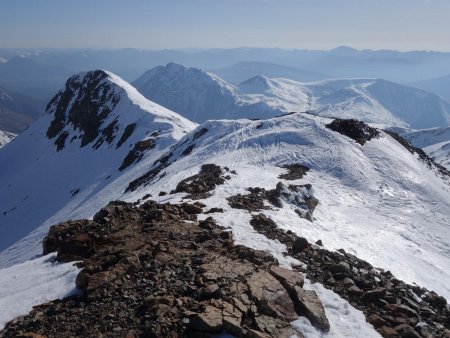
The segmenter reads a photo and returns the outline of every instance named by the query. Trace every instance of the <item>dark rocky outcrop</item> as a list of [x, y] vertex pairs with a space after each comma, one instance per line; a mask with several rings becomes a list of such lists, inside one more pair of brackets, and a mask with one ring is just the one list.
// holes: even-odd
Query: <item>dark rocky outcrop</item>
[[[98, 140], [94, 147], [98, 147], [105, 141], [110, 144], [115, 136], [109, 130], [114, 129], [114, 125], [110, 125], [102, 129], [101, 125], [120, 100], [120, 96], [114, 89], [114, 84], [105, 80], [109, 76], [105, 71], [98, 70], [87, 73], [82, 79], [77, 75], [70, 78], [66, 83], [65, 89], [57, 94], [49, 103], [47, 107], [47, 113], [53, 115], [53, 119], [47, 131], [47, 138], [52, 139], [65, 133], [64, 129], [69, 126], [70, 129], [79, 131], [81, 139], [81, 148], [97, 139], [101, 134], [104, 137]], [[64, 149], [66, 138], [59, 137], [57, 143], [58, 150]]]
[[123, 161], [120, 167], [119, 166], [119, 171], [122, 171], [131, 165], [131, 164], [139, 162], [142, 158], [144, 156], [145, 152], [154, 148], [156, 144], [154, 140], [152, 139], [149, 139], [141, 141], [135, 143], [133, 149], [131, 149]]
[[127, 139], [131, 136], [134, 131], [136, 127], [136, 123], [133, 123], [126, 126], [118, 142], [117, 141], [116, 149], [120, 147], [123, 143], [125, 143]]
[[326, 127], [332, 130], [351, 138], [363, 146], [365, 143], [373, 138], [379, 137], [380, 133], [377, 129], [369, 126], [363, 122], [353, 119], [334, 119], [331, 123], [326, 125]]
[[[76, 285], [81, 291], [80, 295], [36, 306], [30, 314], [16, 319], [7, 324], [0, 337], [12, 337], [28, 335], [54, 337], [206, 337], [213, 333], [228, 332], [237, 337], [290, 337], [294, 334], [301, 338], [300, 333], [294, 331], [289, 323], [302, 313], [313, 319], [320, 313], [321, 305], [302, 292], [303, 278], [301, 273], [279, 267], [275, 259], [266, 253], [233, 244], [231, 232], [221, 229], [211, 217], [198, 223], [195, 216], [202, 211], [201, 204], [161, 204], [151, 201], [136, 206], [116, 200], [95, 214], [93, 220], [72, 221], [53, 226], [44, 240], [44, 253], [58, 251], [57, 259], [64, 262], [75, 261], [82, 269], [76, 279]], [[315, 320], [319, 328], [327, 329], [324, 318]], [[309, 311], [299, 310], [302, 303]]]
[[212, 190], [214, 190], [217, 185], [222, 185], [225, 181], [231, 177], [229, 175], [225, 176], [224, 175], [228, 168], [224, 169], [214, 164], [206, 164], [202, 165], [198, 174], [192, 176], [185, 179], [178, 183], [176, 189], [170, 193], [179, 193], [184, 192], [189, 194], [184, 198], [195, 199], [203, 199], [209, 197]]
[[303, 178], [303, 176], [311, 169], [301, 164], [291, 164], [283, 166], [287, 171], [288, 172], [279, 176], [280, 179], [291, 180], [295, 180]]
[[280, 208], [286, 203], [294, 205], [296, 213], [301, 217], [312, 221], [312, 215], [314, 210], [319, 203], [318, 199], [313, 196], [312, 185], [310, 184], [298, 185], [291, 185], [287, 186], [280, 182], [276, 186], [276, 188], [271, 190], [266, 190], [262, 188], [250, 188], [247, 190], [251, 193], [244, 195], [240, 194], [228, 197], [227, 200], [231, 207], [239, 209], [244, 209], [248, 211], [258, 211], [270, 209], [271, 205]]

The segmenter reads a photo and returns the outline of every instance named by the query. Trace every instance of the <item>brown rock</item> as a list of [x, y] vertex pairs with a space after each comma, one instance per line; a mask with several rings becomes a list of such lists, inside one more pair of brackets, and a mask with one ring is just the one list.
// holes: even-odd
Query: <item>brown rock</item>
[[230, 304], [224, 301], [223, 306], [223, 329], [226, 331], [237, 335], [242, 334], [243, 330], [241, 326], [242, 316], [242, 312], [237, 308]]
[[326, 316], [324, 308], [322, 304], [315, 291], [309, 290], [304, 290], [297, 286], [294, 288], [295, 292], [293, 296], [295, 304], [299, 309], [299, 311], [309, 319], [312, 325], [328, 333], [330, 329], [330, 325]]
[[218, 294], [220, 289], [218, 285], [216, 284], [210, 284], [201, 289], [201, 297], [204, 298], [211, 298]]
[[421, 338], [421, 336], [410, 326], [406, 324], [400, 324], [402, 325], [397, 326], [394, 328], [398, 335], [402, 338]]
[[262, 332], [251, 329], [247, 331], [247, 333], [246, 337], [249, 338], [270, 338], [270, 336]]
[[16, 336], [16, 338], [45, 338], [47, 337], [31, 332], [27, 332]]
[[382, 288], [378, 289], [376, 289], [365, 292], [361, 297], [361, 301], [365, 303], [365, 304], [374, 303], [378, 302], [384, 295], [386, 291], [386, 289]]
[[397, 336], [397, 331], [390, 327], [384, 326], [383, 326], [379, 328], [378, 327], [377, 331], [381, 336], [386, 337], [393, 337]]
[[405, 305], [401, 304], [387, 304], [383, 309], [392, 313], [402, 313], [407, 315], [410, 317], [415, 317], [417, 316], [417, 312]]
[[211, 333], [218, 333], [222, 330], [223, 324], [223, 318], [221, 310], [211, 306], [206, 306], [203, 312], [196, 315], [190, 321], [191, 327], [195, 330]]
[[253, 274], [247, 281], [251, 295], [255, 300], [259, 306], [260, 311], [269, 316], [274, 317], [280, 317], [290, 321], [297, 319], [298, 317], [295, 311], [293, 303], [286, 290], [276, 278], [264, 271], [260, 271]]
[[369, 321], [375, 328], [379, 328], [384, 326], [388, 327], [390, 326], [387, 321], [386, 321], [376, 314], [373, 314], [368, 317]]
[[270, 274], [278, 280], [288, 291], [288, 292], [292, 292], [295, 285], [296, 286], [303, 287], [304, 281], [303, 275], [296, 271], [290, 270], [280, 267], [276, 265], [272, 265], [269, 270]]

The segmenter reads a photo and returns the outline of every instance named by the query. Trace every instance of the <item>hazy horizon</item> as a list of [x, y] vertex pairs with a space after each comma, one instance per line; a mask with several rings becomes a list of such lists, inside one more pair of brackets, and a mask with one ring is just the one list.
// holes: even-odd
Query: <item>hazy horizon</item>
[[38, 2], [27, 0], [16, 0], [3, 7], [0, 13], [0, 39], [2, 48], [48, 49], [118, 49], [131, 48], [147, 50], [176, 49], [202, 49], [259, 48], [302, 49], [311, 50], [328, 50], [343, 45], [358, 49], [412, 51], [450, 51], [450, 22], [447, 18], [450, 8], [450, 0], [380, 0], [375, 2], [367, 0], [282, 0], [278, 1], [260, 0], [218, 0], [213, 2], [205, 0], [158, 2], [139, 0], [124, 2], [113, 0], [108, 2], [83, 0], [72, 3], [50, 0]]

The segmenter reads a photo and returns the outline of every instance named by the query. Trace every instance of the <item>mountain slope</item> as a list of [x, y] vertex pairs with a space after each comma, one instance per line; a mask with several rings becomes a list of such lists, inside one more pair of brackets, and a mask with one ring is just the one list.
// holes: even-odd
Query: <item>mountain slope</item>
[[212, 73], [216, 74], [224, 80], [234, 83], [239, 83], [255, 76], [261, 75], [273, 78], [286, 78], [302, 82], [322, 80], [330, 77], [326, 75], [318, 72], [316, 72], [265, 62], [248, 61], [244, 62], [240, 62], [228, 67], [224, 67], [219, 69], [211, 70]]
[[10, 89], [30, 96], [46, 102], [51, 98], [55, 91], [63, 85], [65, 80], [72, 74], [66, 69], [56, 66], [43, 64], [34, 60], [29, 57], [20, 55], [12, 57], [5, 63], [0, 63], [0, 85]]
[[219, 119], [224, 118], [233, 119], [241, 117], [255, 118], [263, 116], [266, 117], [273, 116], [275, 110], [263, 103], [257, 102], [254, 103], [243, 100], [239, 97], [237, 89], [234, 85], [229, 84], [217, 76], [199, 69], [193, 68], [187, 68], [174, 63], [170, 63], [165, 66], [159, 66], [145, 73], [138, 79], [132, 83], [145, 97], [185, 116], [191, 120], [198, 122], [203, 122], [209, 119]]
[[342, 118], [352, 118], [371, 123], [377, 123], [392, 126], [409, 126], [413, 128], [427, 128], [450, 124], [450, 104], [437, 96], [415, 88], [403, 86], [389, 81], [376, 79], [342, 79], [303, 83], [285, 79], [272, 79], [262, 76], [258, 76], [241, 83], [238, 87], [243, 98], [251, 102], [258, 101], [286, 112], [293, 111], [303, 111], [307, 110], [321, 116], [328, 116]]
[[322, 116], [330, 116], [344, 118], [353, 118], [367, 122], [401, 127], [428, 128], [450, 124], [450, 104], [437, 96], [415, 88], [403, 86], [385, 80], [363, 79], [355, 79], [329, 80], [305, 83], [281, 78], [274, 79], [263, 76], [256, 76], [235, 86], [228, 83], [214, 75], [194, 68], [187, 68], [172, 63], [164, 67], [160, 66], [146, 73], [133, 84], [146, 97], [162, 105], [179, 112], [191, 120], [202, 122], [209, 119], [232, 118], [267, 118], [294, 111], [309, 111]]
[[[50, 225], [60, 220], [88, 216], [94, 210], [119, 196], [127, 176], [138, 174], [128, 169], [136, 165], [143, 156], [158, 157], [163, 150], [192, 129], [195, 125], [177, 114], [147, 100], [126, 82], [113, 74], [102, 71], [94, 71], [70, 77], [64, 88], [52, 100], [47, 107], [47, 113], [0, 152], [0, 163], [7, 163], [0, 168], [0, 251], [0, 265], [9, 265], [16, 261], [23, 261], [40, 252], [39, 239], [43, 237]], [[6, 249], [16, 243], [15, 248]], [[22, 238], [22, 244], [16, 244]]]
[[421, 148], [431, 157], [438, 163], [439, 163], [448, 169], [450, 169], [450, 127], [446, 127], [442, 128], [436, 128], [412, 131], [408, 132], [402, 134], [402, 136], [415, 146]]
[[417, 87], [428, 91], [436, 94], [440, 96], [449, 101], [450, 101], [450, 74], [448, 75], [432, 79], [420, 81], [413, 84], [413, 85]]
[[27, 127], [43, 113], [42, 107], [43, 103], [36, 99], [20, 94], [8, 90], [0, 87], [0, 130], [7, 131], [13, 133], [18, 133], [22, 131]]
[[[450, 210], [450, 193], [449, 178], [442, 178], [390, 136], [382, 133], [362, 146], [353, 140], [326, 127], [331, 120], [304, 114], [295, 114], [262, 121], [212, 121], [199, 126], [196, 132], [202, 136], [194, 140], [190, 134], [164, 156], [164, 164], [149, 165], [150, 172], [130, 184], [125, 199], [132, 201], [150, 192], [154, 197], [161, 191], [177, 192], [177, 183], [198, 172], [199, 165], [213, 163], [235, 170], [236, 174], [215, 190], [214, 196], [200, 200], [210, 208], [222, 208], [225, 212], [212, 215], [219, 224], [232, 229], [236, 242], [255, 248], [272, 251], [281, 262], [289, 263], [282, 254], [283, 247], [256, 234], [250, 225], [251, 213], [231, 207], [229, 198], [238, 194], [249, 194], [248, 188], [274, 189], [281, 180], [285, 185], [293, 184], [279, 177], [287, 170], [280, 167], [296, 163], [310, 168], [305, 177], [293, 183], [300, 184], [312, 184], [312, 190], [319, 203], [314, 212], [313, 221], [299, 217], [294, 197], [287, 197], [280, 207], [259, 211], [275, 221], [283, 230], [290, 230], [313, 242], [321, 239], [326, 247], [336, 249], [343, 248], [375, 265], [388, 269], [400, 278], [426, 286], [448, 297], [450, 292], [446, 281], [449, 277], [445, 267], [450, 264], [446, 238], [450, 235], [447, 221]], [[179, 193], [156, 198], [160, 201], [179, 202], [184, 194]], [[188, 147], [191, 152], [188, 156], [180, 156]]]
[[[36, 258], [26, 263], [16, 265], [41, 253], [41, 243], [50, 225], [72, 219], [92, 218], [96, 221], [75, 221], [61, 226], [74, 236], [75, 247], [62, 245], [69, 253], [73, 249], [86, 253], [86, 237], [72, 231], [89, 223], [96, 228], [95, 241], [109, 240], [101, 225], [113, 225], [108, 231], [122, 230], [135, 225], [143, 233], [168, 231], [167, 221], [184, 219], [180, 232], [190, 232], [189, 222], [201, 229], [193, 241], [184, 239], [183, 246], [194, 252], [195, 271], [200, 273], [204, 260], [197, 242], [210, 241], [213, 222], [232, 231], [234, 243], [271, 253], [282, 266], [307, 271], [313, 279], [319, 259], [323, 260], [321, 269], [333, 267], [337, 282], [336, 293], [330, 290], [329, 271], [325, 270], [326, 280], [305, 280], [305, 290], [314, 292], [323, 303], [331, 327], [329, 337], [353, 336], [378, 337], [378, 333], [364, 321], [363, 311], [371, 306], [361, 304], [365, 294], [387, 287], [399, 290], [391, 302], [404, 301], [405, 290], [412, 291], [413, 305], [416, 292], [441, 304], [443, 299], [418, 287], [407, 286], [382, 269], [389, 269], [394, 276], [429, 288], [449, 297], [448, 219], [450, 212], [450, 180], [448, 172], [438, 170], [432, 162], [425, 162], [390, 135], [357, 121], [335, 120], [324, 117], [298, 113], [260, 121], [211, 121], [198, 126], [176, 114], [147, 100], [128, 84], [113, 74], [103, 71], [95, 71], [72, 77], [48, 105], [47, 113], [14, 141], [0, 151], [0, 161], [7, 164], [0, 172], [0, 241], [3, 250], [0, 254], [0, 295], [11, 295], [7, 301], [17, 303], [13, 314], [7, 304], [0, 304], [0, 324], [30, 310], [33, 305], [73, 293], [73, 278], [78, 272], [76, 267], [51, 263], [54, 255]], [[122, 260], [121, 239], [115, 237], [110, 249], [101, 248], [96, 256], [101, 262], [94, 265], [100, 269], [112, 267], [118, 260], [144, 267], [149, 278], [139, 279], [139, 283], [155, 283], [153, 272], [145, 264], [150, 263], [157, 269], [163, 264], [170, 265], [171, 240], [181, 235], [168, 232], [162, 244], [151, 238], [147, 253]], [[260, 77], [241, 87], [249, 101], [259, 92], [269, 90], [278, 95], [287, 95], [285, 91], [275, 92], [275, 83]], [[123, 270], [116, 270], [108, 277], [96, 268], [84, 272], [100, 272], [95, 283], [87, 285], [103, 293], [102, 282], [108, 279], [115, 290], [124, 290], [121, 278], [129, 279]], [[29, 291], [33, 275], [62, 288], [34, 293]], [[292, 324], [309, 337], [320, 337], [324, 334], [303, 318]], [[187, 272], [169, 270], [163, 287], [175, 285], [173, 275], [180, 276]], [[349, 295], [351, 289], [360, 293], [352, 296], [359, 311], [337, 294]], [[132, 252], [142, 249], [142, 243], [139, 239], [127, 237]], [[263, 264], [265, 255], [260, 252], [246, 257], [257, 265]], [[217, 277], [205, 275], [193, 279], [204, 286]], [[139, 218], [122, 219], [120, 214], [126, 209], [133, 215], [138, 208]], [[346, 276], [352, 276], [357, 289], [342, 284]], [[231, 239], [226, 231], [216, 236], [221, 244]], [[217, 249], [213, 256], [222, 257], [220, 247], [210, 242], [209, 248]], [[98, 210], [110, 201], [119, 199], [131, 204], [115, 201], [97, 215]], [[321, 252], [320, 246], [334, 250], [345, 249], [335, 252]], [[386, 315], [386, 304], [380, 301], [382, 314]], [[376, 267], [360, 262], [354, 255], [364, 259]], [[85, 288], [82, 273], [77, 285]], [[146, 298], [145, 304], [153, 309], [153, 301]], [[64, 242], [67, 238], [57, 235], [53, 239]], [[120, 301], [129, 302], [126, 292]], [[110, 215], [119, 216], [112, 224]], [[16, 283], [15, 276], [21, 276], [20, 283]], [[182, 292], [193, 293], [189, 287]]]

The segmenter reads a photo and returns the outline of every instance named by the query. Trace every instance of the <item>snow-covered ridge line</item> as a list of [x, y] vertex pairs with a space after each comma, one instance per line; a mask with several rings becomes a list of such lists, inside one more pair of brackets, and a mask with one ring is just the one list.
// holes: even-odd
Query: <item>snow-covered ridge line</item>
[[[182, 180], [198, 170], [199, 165], [206, 163], [218, 163], [236, 171], [238, 176], [217, 189], [212, 203], [221, 208], [228, 204], [226, 199], [230, 194], [245, 193], [247, 187], [257, 187], [273, 189], [279, 180], [280, 167], [294, 162], [311, 168], [304, 182], [313, 184], [316, 197], [321, 201], [315, 212], [315, 222], [298, 219], [298, 214], [288, 208], [270, 212], [270, 217], [286, 230], [291, 230], [312, 241], [322, 239], [327, 247], [334, 249], [343, 248], [376, 266], [391, 270], [395, 275], [409, 283], [415, 282], [448, 297], [450, 291], [443, 281], [442, 276], [447, 274], [442, 268], [450, 263], [447, 255], [448, 243], [443, 239], [450, 235], [446, 220], [450, 211], [450, 188], [440, 175], [393, 138], [382, 131], [380, 138], [374, 138], [362, 146], [350, 138], [325, 127], [333, 120], [306, 114], [295, 114], [261, 121], [210, 121], [198, 127], [197, 131], [207, 129], [199, 138], [193, 141], [191, 135], [187, 135], [176, 145], [162, 156], [168, 165], [158, 168], [151, 163], [146, 172], [151, 174], [141, 187], [136, 183], [134, 191], [128, 191], [124, 198], [130, 201], [149, 193], [156, 197], [160, 191], [168, 192], [175, 189], [174, 182]], [[253, 234], [243, 231], [236, 220], [242, 219], [242, 215], [236, 215], [229, 220], [220, 218], [218, 222], [237, 231], [236, 239], [245, 243], [252, 238]], [[176, 195], [162, 196], [161, 201], [177, 200]], [[417, 250], [423, 254], [414, 255]], [[409, 261], [407, 265], [400, 262]]]
[[354, 118], [369, 123], [376, 123], [388, 126], [423, 128], [450, 125], [450, 104], [438, 96], [416, 88], [401, 85], [381, 79], [334, 79], [311, 82], [302, 82], [281, 78], [270, 78], [259, 75], [235, 85], [229, 84], [215, 75], [196, 68], [188, 68], [171, 63], [165, 66], [158, 66], [144, 74], [132, 84], [148, 98], [182, 114], [192, 120], [199, 122], [203, 122], [209, 119], [268, 118], [287, 112], [313, 111], [320, 116], [334, 116], [338, 118]]

